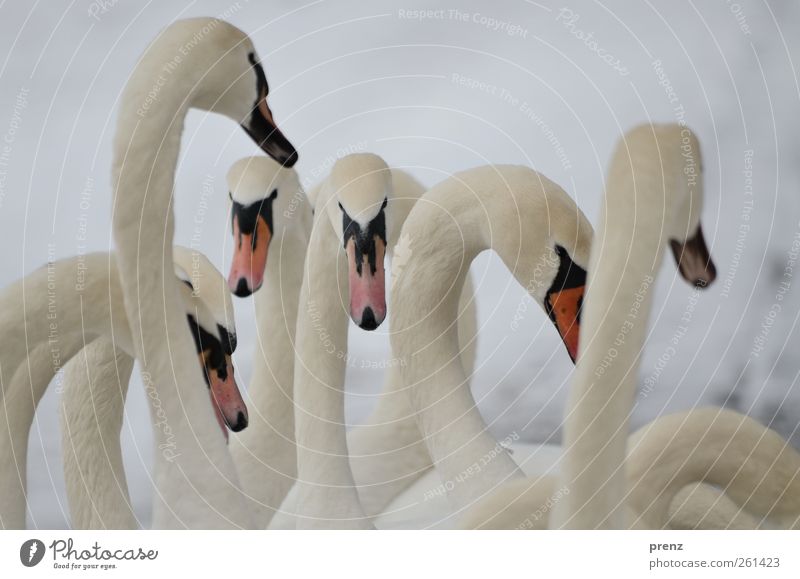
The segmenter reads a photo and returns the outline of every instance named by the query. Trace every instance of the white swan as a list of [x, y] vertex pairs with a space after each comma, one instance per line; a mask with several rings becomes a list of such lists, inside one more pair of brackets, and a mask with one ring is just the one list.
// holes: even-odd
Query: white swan
[[[0, 355], [3, 384], [2, 409], [0, 416], [0, 484], [5, 491], [0, 495], [0, 524], [6, 528], [25, 528], [26, 459], [29, 433], [37, 405], [59, 367], [52, 362], [55, 354], [61, 363], [70, 360], [84, 345], [102, 335], [113, 341], [115, 347], [131, 356], [133, 352], [131, 333], [122, 303], [122, 292], [115, 258], [106, 252], [51, 263], [8, 287], [0, 297], [0, 326], [10, 334], [23, 331], [25, 338], [6, 345]], [[191, 289], [182, 283], [180, 291], [184, 316], [184, 332], [197, 335], [197, 352], [206, 371], [204, 375], [213, 389], [213, 396], [217, 401], [213, 411], [219, 416], [220, 405], [225, 421], [237, 428], [245, 426], [247, 413], [234, 379], [229, 355], [220, 349], [229, 339], [227, 334], [220, 336], [216, 319], [202, 302], [194, 298]], [[170, 439], [170, 424], [164, 423], [161, 427]], [[86, 415], [92, 413], [92, 407], [83, 407], [80, 411]]]
[[[103, 528], [122, 529], [136, 528], [137, 523], [131, 507], [121, 455], [120, 438], [125, 401], [134, 358], [115, 347], [116, 336], [96, 338], [64, 366], [61, 421], [66, 489], [73, 527], [81, 529]], [[176, 246], [174, 253], [176, 274], [191, 291], [182, 290], [187, 307], [197, 352], [201, 356], [217, 418], [227, 438], [227, 427], [239, 432], [247, 425], [248, 411], [241, 399], [234, 377], [231, 356], [236, 347], [236, 336], [230, 294], [220, 273], [202, 253]], [[166, 446], [160, 451], [174, 454], [175, 449]], [[115, 311], [124, 311], [120, 303]]]
[[[705, 408], [682, 412], [658, 418], [632, 435], [629, 440], [627, 481], [630, 489], [624, 509], [627, 527], [653, 529], [669, 528], [684, 529], [753, 529], [761, 527], [796, 528], [800, 523], [800, 455], [780, 436], [746, 416], [725, 409]], [[546, 529], [554, 507], [568, 496], [569, 491], [559, 485], [557, 476], [547, 475], [510, 482], [469, 508], [461, 522], [462, 529]]]
[[367, 330], [375, 329], [386, 316], [384, 258], [387, 247], [394, 247], [401, 224], [424, 188], [403, 171], [391, 170], [380, 157], [370, 154], [353, 154], [338, 160], [316, 194], [314, 225], [306, 254], [305, 273], [299, 299], [294, 377], [296, 412], [296, 440], [298, 447], [298, 481], [292, 493], [299, 512], [297, 526], [313, 528], [372, 528], [360, 503], [349, 460], [344, 411], [344, 382], [347, 353], [348, 314], [356, 324]]
[[[253, 498], [259, 527], [268, 525], [296, 478], [297, 466], [294, 438], [293, 369], [297, 303], [303, 272], [303, 264], [310, 234], [312, 211], [295, 173], [264, 157], [250, 157], [235, 162], [227, 174], [232, 203], [233, 258], [228, 282], [231, 291], [241, 296], [254, 292], [259, 338], [255, 353], [253, 374], [249, 387], [251, 423], [248, 429], [232, 441], [231, 448], [244, 490]], [[347, 434], [350, 461], [362, 504], [368, 516], [374, 516], [432, 465], [404, 391], [397, 388], [397, 372], [390, 369], [386, 374], [386, 383], [375, 410], [365, 423]], [[467, 285], [463, 294], [467, 301], [458, 323], [466, 372], [470, 372], [474, 364], [476, 324], [474, 306], [471, 300], [471, 285]], [[284, 504], [286, 511], [296, 511], [296, 504]], [[315, 199], [321, 184], [313, 189]]]
[[612, 157], [595, 245], [589, 269], [587, 294], [582, 316], [581, 348], [568, 400], [563, 437], [564, 456], [559, 487], [563, 486], [570, 491], [554, 508], [552, 523], [555, 527], [590, 529], [603, 527], [620, 528], [625, 525], [625, 492], [624, 465], [629, 416], [634, 400], [639, 359], [645, 338], [654, 280], [658, 273], [666, 246], [671, 245], [682, 277], [701, 288], [714, 281], [715, 271], [703, 238], [700, 222], [703, 195], [699, 144], [689, 128], [673, 125], [642, 125], [627, 132]]
[[295, 329], [300, 286], [302, 282], [304, 261], [312, 224], [312, 210], [294, 170], [285, 168], [265, 157], [248, 157], [235, 162], [228, 171], [227, 180], [232, 202], [233, 258], [228, 283], [231, 290], [241, 297], [254, 293], [258, 339], [254, 349], [252, 374], [248, 390], [251, 423], [248, 429], [232, 440], [230, 447], [244, 491], [253, 500], [251, 504], [257, 528], [265, 528], [295, 481], [297, 467], [293, 394]]
[[252, 43], [243, 32], [220, 20], [202, 18], [179, 21], [169, 26], [149, 45], [131, 76], [122, 95], [117, 129], [113, 146], [113, 173], [114, 195], [112, 227], [119, 263], [126, 311], [131, 322], [136, 354], [144, 369], [143, 376], [159, 377], [154, 385], [181, 452], [171, 463], [160, 459], [154, 468], [159, 501], [154, 506], [153, 527], [229, 528], [250, 527], [254, 522], [238, 487], [234, 464], [222, 437], [208, 426], [209, 409], [192, 387], [200, 377], [192, 360], [194, 351], [185, 333], [168, 249], [172, 247], [174, 222], [170, 204], [184, 120], [190, 107], [222, 113], [241, 125], [263, 150], [285, 165], [292, 165], [298, 157], [294, 149], [276, 128], [266, 101], [268, 85]]
[[468, 380], [457, 360], [457, 345], [454, 322], [457, 318], [456, 298], [470, 263], [486, 248], [496, 251], [514, 276], [549, 314], [572, 357], [577, 347], [577, 319], [584, 283], [593, 229], [570, 197], [557, 185], [529, 168], [518, 166], [485, 166], [458, 173], [429, 190], [413, 209], [400, 234], [410, 240], [411, 259], [394, 281], [391, 318], [393, 351], [403, 363], [399, 368], [443, 485], [457, 508], [464, 508], [507, 479], [522, 475], [520, 468], [488, 431], [470, 391]]
[[[578, 368], [593, 358], [595, 375], [588, 381], [612, 399], [622, 368], [609, 380], [605, 372], [622, 358], [620, 351], [629, 347], [628, 355], [638, 353], [644, 331], [633, 333], [635, 320], [641, 327], [646, 321], [648, 304], [644, 292], [652, 284], [658, 265], [650, 252], [661, 251], [668, 236], [680, 240], [690, 237], [689, 244], [672, 243], [681, 273], [691, 281], [705, 286], [715, 275], [699, 229], [700, 204], [698, 143], [687, 129], [678, 126], [646, 127], [634, 129], [617, 149], [608, 181], [605, 211], [592, 256], [592, 267], [589, 279], [606, 281], [606, 288], [591, 280], [584, 313]], [[796, 479], [800, 471], [800, 457], [779, 437], [745, 416], [721, 410], [699, 410], [658, 419], [631, 438], [627, 467], [630, 489], [622, 485], [620, 500], [611, 507], [627, 526], [657, 528], [669, 525], [755, 528], [759, 518], [740, 512], [740, 506], [760, 516], [775, 515], [783, 525], [795, 525], [800, 508]], [[508, 483], [470, 509], [462, 524], [468, 528], [546, 528], [551, 515], [565, 506], [584, 504], [573, 499], [574, 489], [556, 477], [547, 476]], [[694, 487], [671, 513], [677, 493], [696, 481], [715, 484], [727, 493], [721, 497], [704, 485]], [[566, 447], [564, 462], [576, 469], [591, 464], [592, 455], [574, 456], [575, 447]], [[609, 313], [601, 310], [611, 291], [615, 291], [616, 308]], [[639, 361], [630, 357], [624, 371], [635, 377]], [[595, 337], [602, 314], [607, 316], [603, 323], [614, 331]], [[636, 248], [635, 258], [626, 257], [620, 247]], [[638, 209], [641, 229], [634, 229], [633, 212]], [[593, 492], [603, 493], [603, 479], [598, 477]], [[585, 408], [582, 420], [591, 427], [592, 419]], [[653, 218], [653, 212], [664, 218], [663, 211], [669, 212], [665, 223]], [[633, 164], [626, 151], [629, 145], [635, 150]], [[576, 382], [576, 389], [586, 391], [586, 383]], [[621, 400], [629, 400], [632, 393], [623, 391]], [[605, 360], [600, 357], [612, 347], [613, 351]], [[627, 267], [618, 266], [616, 260], [626, 260]], [[600, 448], [607, 439], [594, 440]], [[595, 399], [595, 414], [602, 403]], [[641, 189], [633, 190], [633, 178]], [[620, 463], [602, 464], [607, 469]], [[604, 516], [596, 509], [589, 514]]]

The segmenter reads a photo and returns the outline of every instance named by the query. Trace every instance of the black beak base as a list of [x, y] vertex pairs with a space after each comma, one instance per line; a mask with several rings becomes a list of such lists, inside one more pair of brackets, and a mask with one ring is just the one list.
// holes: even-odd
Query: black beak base
[[294, 147], [278, 128], [273, 125], [265, 118], [260, 113], [258, 109], [253, 111], [250, 121], [246, 124], [241, 126], [251, 138], [266, 154], [285, 167], [290, 167], [294, 166], [298, 159], [298, 153]]

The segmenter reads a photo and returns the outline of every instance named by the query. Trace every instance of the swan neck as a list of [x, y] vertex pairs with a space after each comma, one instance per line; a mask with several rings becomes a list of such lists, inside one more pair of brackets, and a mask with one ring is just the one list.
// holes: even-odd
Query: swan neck
[[651, 189], [635, 188], [631, 179], [610, 179], [591, 256], [587, 280], [587, 289], [582, 313], [579, 355], [568, 401], [562, 445], [570, 450], [564, 455], [562, 478], [572, 491], [565, 501], [555, 506], [553, 518], [553, 526], [576, 529], [597, 528], [624, 528], [625, 485], [624, 466], [630, 418], [637, 389], [637, 379], [652, 301], [655, 280], [662, 261], [666, 242], [665, 219], [672, 208], [648, 199], [640, 193]]
[[[173, 266], [174, 217], [172, 207], [174, 183], [185, 117], [193, 98], [191, 78], [184, 78], [177, 72], [170, 74], [151, 98], [152, 65], [158, 58], [145, 55], [125, 89], [114, 144], [112, 173], [114, 194], [112, 224], [125, 306], [137, 359], [140, 363], [146, 388], [157, 395], [159, 403], [150, 407], [157, 446], [156, 480], [160, 490], [153, 517], [155, 527], [174, 527], [182, 524], [201, 527], [251, 526], [251, 518], [238, 494], [238, 480], [232, 460], [214, 420], [212, 407], [202, 387], [204, 380], [186, 324], [185, 312]], [[209, 461], [214, 463], [216, 471], [209, 477]], [[150, 103], [146, 111], [142, 103]]]

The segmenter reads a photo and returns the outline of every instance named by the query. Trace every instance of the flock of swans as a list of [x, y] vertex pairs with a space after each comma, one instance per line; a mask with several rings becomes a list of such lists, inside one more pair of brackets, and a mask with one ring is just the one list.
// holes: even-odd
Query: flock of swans
[[[217, 19], [188, 19], [170, 24], [144, 51], [122, 94], [113, 149], [113, 235], [116, 251], [52, 262], [4, 290], [0, 296], [0, 325], [8, 338], [0, 351], [0, 527], [23, 529], [26, 523], [26, 453], [36, 407], [55, 375], [48, 344], [56, 331], [64, 367], [61, 420], [65, 475], [72, 526], [79, 528], [137, 528], [123, 468], [120, 435], [129, 380], [136, 360], [146, 388], [155, 440], [153, 523], [154, 528], [312, 528], [345, 529], [454, 527], [511, 529], [584, 528], [786, 528], [800, 526], [800, 455], [775, 433], [735, 411], [707, 408], [661, 417], [629, 437], [629, 424], [655, 280], [668, 246], [683, 279], [702, 288], [716, 276], [699, 224], [703, 197], [700, 145], [683, 125], [642, 125], [623, 136], [611, 161], [597, 231], [562, 187], [524, 166], [489, 165], [460, 172], [429, 189], [374, 154], [360, 153], [339, 158], [326, 179], [306, 194], [293, 167], [299, 154], [277, 126], [267, 102], [270, 87], [250, 38], [234, 27]], [[505, 444], [491, 436], [470, 390], [478, 336], [469, 265], [484, 250], [492, 250], [549, 317], [575, 366], [564, 424], [563, 446]], [[227, 280], [201, 253], [174, 246], [173, 188], [184, 120], [191, 107], [216, 112], [238, 123], [266, 155], [239, 159], [228, 171], [234, 255]], [[392, 355], [377, 408], [364, 424], [346, 431], [344, 406], [348, 332], [355, 326], [367, 331], [390, 325]], [[232, 354], [238, 348], [231, 295], [254, 298], [258, 335], [246, 399], [235, 381]]]

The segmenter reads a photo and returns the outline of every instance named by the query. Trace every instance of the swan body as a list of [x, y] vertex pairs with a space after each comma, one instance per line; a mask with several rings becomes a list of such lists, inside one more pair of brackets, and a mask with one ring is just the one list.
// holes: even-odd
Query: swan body
[[[630, 492], [624, 507], [625, 528], [717, 529], [796, 528], [800, 523], [800, 455], [777, 434], [744, 415], [724, 409], [702, 408], [658, 418], [632, 435], [628, 441], [627, 476]], [[508, 483], [467, 510], [459, 526], [470, 529], [547, 529], [550, 516], [556, 504], [568, 496], [567, 488], [558, 486], [557, 471], [551, 471]]]
[[[224, 442], [209, 425], [209, 408], [193, 389], [200, 376], [191, 360], [194, 352], [182, 326], [177, 283], [171, 274], [171, 259], [166, 250], [173, 245], [174, 221], [170, 205], [184, 121], [190, 107], [221, 113], [235, 121], [269, 155], [288, 167], [296, 161], [297, 153], [276, 126], [267, 102], [268, 84], [252, 43], [242, 31], [217, 19], [201, 18], [177, 21], [169, 26], [150, 44], [136, 66], [123, 91], [113, 147], [112, 181], [114, 185], [112, 228], [119, 262], [124, 302], [137, 359], [142, 363], [143, 375], [150, 378], [161, 402], [160, 411], [172, 427], [175, 441], [182, 453], [172, 461], [158, 459], [154, 476], [158, 490], [153, 519], [155, 528], [238, 528], [254, 526], [251, 514], [241, 496], [235, 466]], [[153, 86], [159, 86], [157, 99], [148, 98]], [[162, 435], [156, 444], [167, 443]]]
[[[469, 507], [457, 508], [447, 496], [448, 486], [440, 474], [439, 469], [432, 468], [394, 499], [375, 519], [375, 526], [380, 529], [453, 529], [461, 526], [466, 513], [472, 512], [474, 504]], [[541, 445], [512, 442], [508, 449], [526, 477], [552, 476], [557, 470], [561, 452], [560, 446], [552, 445]], [[512, 481], [500, 487], [513, 486]], [[487, 497], [483, 502], [489, 502]]]
[[583, 308], [580, 352], [567, 405], [563, 444], [566, 449], [559, 485], [569, 490], [564, 499], [555, 505], [551, 521], [554, 526], [579, 529], [620, 528], [625, 525], [625, 452], [629, 418], [634, 399], [640, 351], [644, 342], [654, 283], [667, 245], [671, 246], [682, 276], [700, 288], [714, 281], [715, 271], [703, 239], [700, 218], [703, 194], [699, 143], [691, 131], [682, 125], [642, 125], [628, 132], [617, 147], [611, 161], [597, 237], [589, 269], [587, 296]]
[[393, 352], [401, 360], [400, 373], [441, 481], [456, 509], [464, 508], [505, 480], [522, 476], [522, 472], [503, 446], [489, 434], [470, 391], [468, 379], [457, 359], [458, 345], [454, 322], [457, 318], [457, 297], [470, 263], [482, 250], [493, 249], [532, 297], [548, 311], [572, 356], [577, 344], [577, 317], [593, 229], [570, 197], [557, 185], [529, 168], [518, 166], [485, 166], [458, 173], [428, 191], [411, 212], [401, 234], [409, 240], [411, 258], [394, 281], [391, 319]]
[[[6, 467], [0, 470], [4, 491], [0, 503], [0, 521], [5, 528], [23, 528], [25, 523], [26, 458], [29, 433], [37, 405], [58, 369], [50, 359], [55, 348], [61, 361], [69, 361], [87, 344], [98, 338], [111, 343], [112, 360], [121, 351], [131, 358], [133, 349], [129, 326], [125, 317], [116, 259], [107, 253], [98, 253], [51, 263], [7, 288], [0, 297], [0, 326], [11, 332], [24, 328], [26, 339], [4, 349], [0, 357], [0, 368], [3, 374], [3, 412], [0, 416], [0, 457]], [[230, 357], [223, 354], [222, 343], [230, 340], [228, 329], [223, 336], [219, 331], [219, 319], [185, 284], [181, 284], [180, 293], [183, 307], [190, 324], [183, 329], [187, 334], [202, 329], [204, 334], [196, 347], [215, 397], [225, 397], [216, 404], [223, 407], [225, 419], [236, 425], [241, 413], [246, 418], [246, 409], [236, 387]], [[90, 391], [75, 395], [78, 413], [91, 416], [94, 412]], [[120, 475], [121, 458], [115, 456], [109, 464], [113, 474]], [[213, 342], [218, 349], [213, 364], [208, 354]], [[129, 375], [132, 362], [121, 366], [121, 376]], [[102, 446], [104, 441], [93, 439], [90, 444]], [[219, 379], [218, 373], [226, 373], [227, 380]]]

